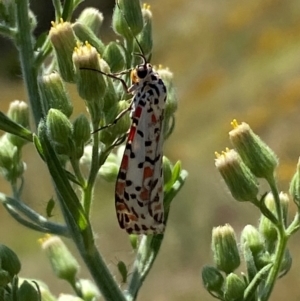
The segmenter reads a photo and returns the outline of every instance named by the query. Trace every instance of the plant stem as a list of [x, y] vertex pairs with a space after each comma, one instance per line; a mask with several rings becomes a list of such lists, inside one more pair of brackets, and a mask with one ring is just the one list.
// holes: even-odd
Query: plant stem
[[283, 257], [285, 253], [286, 243], [287, 245], [288, 238], [285, 234], [285, 232], [279, 231], [278, 232], [278, 242], [276, 251], [275, 255], [274, 264], [270, 272], [266, 281], [266, 284], [264, 289], [263, 294], [260, 299], [262, 301], [266, 301], [268, 300], [270, 296], [276, 281], [281, 265]]
[[56, 188], [58, 198], [62, 209], [62, 213], [70, 231], [70, 235], [76, 245], [81, 256], [88, 268], [96, 284], [99, 288], [104, 299], [108, 301], [127, 301], [98, 251], [95, 245], [93, 231], [86, 213], [83, 209], [76, 194], [73, 189], [57, 157], [47, 136], [47, 130], [45, 124], [39, 126], [40, 141], [48, 168]]
[[36, 127], [42, 117], [42, 107], [38, 88], [37, 79], [37, 70], [34, 64], [34, 54], [33, 47], [32, 43], [33, 39], [31, 27], [29, 19], [29, 5], [28, 0], [16, 0], [16, 8], [17, 30], [18, 33], [17, 38], [17, 42], [22, 72], [30, 104], [34, 119]]
[[278, 221], [277, 225], [274, 224], [277, 230], [278, 239], [274, 262], [273, 266], [269, 273], [263, 293], [260, 299], [262, 301], [267, 301], [270, 296], [276, 281], [281, 265], [285, 251], [288, 239], [288, 236], [286, 235], [281, 206], [277, 188], [274, 177], [270, 177], [272, 178], [267, 179], [271, 189], [274, 198], [276, 210]]
[[[92, 197], [92, 195], [94, 183], [96, 179], [99, 168], [99, 134], [94, 132], [93, 137], [93, 144], [92, 151], [91, 168], [89, 174], [89, 176], [86, 187], [84, 190], [84, 200], [83, 204], [85, 212], [86, 212], [87, 216], [89, 216]], [[95, 125], [99, 123], [95, 122], [93, 124], [93, 132], [98, 127]]]

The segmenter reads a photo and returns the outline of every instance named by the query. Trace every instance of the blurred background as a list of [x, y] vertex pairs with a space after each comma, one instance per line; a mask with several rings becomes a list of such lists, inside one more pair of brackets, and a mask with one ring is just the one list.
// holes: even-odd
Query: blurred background
[[[276, 153], [280, 159], [277, 177], [280, 189], [287, 192], [289, 182], [294, 173], [300, 152], [300, 51], [300, 2], [296, 0], [257, 0], [247, 1], [229, 0], [225, 1], [183, 0], [148, 0], [153, 13], [153, 24], [154, 52], [152, 58], [152, 64], [162, 64], [173, 72], [179, 103], [174, 134], [165, 142], [165, 153], [174, 163], [181, 159], [183, 168], [189, 172], [187, 183], [173, 202], [163, 246], [156, 262], [140, 293], [138, 300], [148, 301], [213, 300], [204, 289], [201, 280], [201, 267], [205, 264], [212, 264], [210, 245], [212, 227], [229, 223], [236, 229], [237, 237], [246, 224], [258, 225], [259, 212], [249, 203], [236, 203], [229, 194], [214, 165], [214, 151], [219, 152], [230, 146], [227, 133], [231, 128], [230, 123], [233, 118], [249, 123], [252, 128]], [[97, 245], [114, 274], [118, 278], [116, 267], [118, 261], [123, 260], [130, 268], [134, 258], [126, 233], [119, 229], [114, 210], [114, 185], [100, 180], [97, 183], [92, 220], [97, 238]], [[0, 242], [8, 245], [19, 255], [23, 264], [21, 276], [40, 279], [48, 283], [52, 293], [71, 292], [67, 285], [53, 276], [46, 258], [40, 249], [37, 240], [41, 235], [23, 227], [13, 220], [2, 207], [0, 211], [1, 224], [0, 231]], [[41, 213], [45, 212], [46, 203], [54, 195], [45, 167], [31, 144], [24, 148], [24, 156], [27, 166], [25, 178], [24, 201]], [[7, 40], [1, 40], [0, 54], [1, 66], [0, 72], [1, 110], [6, 112], [10, 101], [16, 99], [27, 100], [23, 85], [16, 52]], [[291, 271], [276, 284], [271, 300], [299, 300], [300, 260], [298, 255], [300, 251], [299, 233], [290, 240], [289, 247], [294, 260]], [[30, 2], [39, 22], [36, 34], [49, 30], [54, 15], [50, 0], [36, 0]], [[110, 22], [114, 0], [100, 1], [86, 1], [85, 5], [96, 6], [105, 14], [102, 40], [108, 41], [113, 37]], [[69, 89], [75, 107], [73, 118], [86, 109], [71, 85]], [[0, 191], [10, 194], [9, 186], [1, 179]], [[291, 203], [289, 216], [294, 217], [296, 209]], [[59, 220], [59, 211], [55, 210], [53, 220]], [[83, 268], [80, 277], [90, 277]], [[71, 243], [67, 242], [71, 249], [77, 254]]]

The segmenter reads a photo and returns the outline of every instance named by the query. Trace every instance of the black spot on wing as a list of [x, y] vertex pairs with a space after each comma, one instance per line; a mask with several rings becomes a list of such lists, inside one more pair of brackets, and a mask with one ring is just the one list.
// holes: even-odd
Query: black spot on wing
[[153, 84], [149, 83], [149, 87], [154, 90], [155, 90], [156, 94], [156, 95], [160, 96], [160, 92], [156, 84]]
[[140, 130], [137, 130], [137, 134], [138, 134], [143, 138], [144, 137], [144, 133]]
[[124, 199], [128, 201], [129, 199], [129, 195], [125, 190], [124, 192]]
[[159, 78], [154, 74], [151, 75], [151, 80], [154, 81], [155, 81]]
[[138, 126], [139, 120], [139, 118], [133, 117], [132, 123], [134, 123], [132, 124], [136, 126], [134, 127]]
[[118, 178], [119, 176], [119, 179], [124, 180], [126, 179], [126, 172], [120, 170], [119, 174]]
[[154, 160], [147, 156], [145, 158], [145, 162], [148, 162], [152, 165], [154, 165], [156, 161], [156, 159], [154, 159]]
[[140, 227], [136, 224], [134, 224], [134, 229], [137, 233], [138, 232], [140, 231]]
[[136, 194], [132, 193], [130, 195], [131, 200], [136, 200], [136, 196], [137, 198]]
[[133, 182], [130, 180], [126, 180], [126, 186], [131, 186]]

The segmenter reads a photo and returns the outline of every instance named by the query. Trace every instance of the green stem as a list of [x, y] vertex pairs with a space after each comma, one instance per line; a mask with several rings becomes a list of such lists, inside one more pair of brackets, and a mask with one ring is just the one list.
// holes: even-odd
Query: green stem
[[281, 264], [284, 256], [288, 238], [286, 234], [281, 205], [277, 187], [275, 181], [274, 176], [267, 179], [270, 186], [274, 199], [278, 220], [278, 224], [274, 224], [277, 230], [278, 241], [277, 244], [273, 266], [268, 276], [263, 293], [260, 299], [262, 301], [267, 301], [269, 298], [273, 289], [280, 270]]
[[267, 180], [270, 186], [272, 194], [274, 199], [277, 216], [278, 222], [279, 220], [279, 224], [278, 227], [281, 228], [277, 230], [282, 231], [284, 232], [285, 224], [283, 218], [282, 209], [280, 200], [277, 187], [275, 180], [275, 179], [272, 175], [269, 179], [268, 177]]
[[80, 183], [81, 186], [84, 187], [86, 186], [86, 182], [81, 172], [79, 164], [79, 160], [78, 159], [74, 159], [70, 158], [70, 161], [76, 177], [77, 177], [77, 179]]
[[285, 254], [285, 249], [287, 244], [288, 238], [285, 234], [285, 232], [279, 231], [278, 232], [278, 239], [277, 248], [275, 254], [274, 264], [268, 276], [263, 293], [260, 299], [262, 301], [267, 301], [269, 298], [271, 294], [275, 284], [280, 269], [284, 254]]
[[47, 165], [55, 186], [62, 210], [65, 221], [69, 228], [70, 234], [81, 256], [88, 268], [96, 284], [99, 288], [104, 299], [108, 301], [127, 301], [98, 251], [95, 245], [92, 229], [87, 215], [84, 211], [75, 192], [70, 184], [68, 179], [57, 157], [47, 136], [47, 130], [45, 124], [39, 126], [40, 142]]
[[134, 265], [132, 276], [130, 282], [128, 286], [128, 300], [135, 300], [139, 291], [141, 287], [152, 267], [154, 263], [160, 249], [161, 245], [163, 241], [164, 235], [161, 234], [157, 235], [144, 235], [139, 246]]
[[288, 227], [286, 231], [286, 235], [289, 236], [290, 236], [294, 233], [299, 230], [300, 225], [299, 220], [299, 213], [297, 212], [295, 216], [293, 221], [292, 222]]
[[[93, 134], [93, 145], [92, 150], [91, 167], [88, 179], [87, 184], [84, 190], [84, 200], [83, 204], [85, 212], [86, 212], [87, 216], [89, 216], [91, 203], [92, 198], [93, 188], [97, 175], [99, 168], [99, 133], [94, 133], [96, 134]], [[93, 132], [97, 129], [99, 123], [98, 119], [97, 121], [93, 122]]]
[[117, 284], [115, 280], [108, 269], [104, 261], [99, 253], [95, 247], [88, 253], [84, 254], [84, 261], [88, 268], [95, 282], [100, 289], [101, 292], [104, 299], [108, 301], [127, 301], [125, 297], [122, 293]]
[[59, 21], [59, 20], [62, 16], [62, 8], [61, 1], [59, 0], [52, 0], [52, 1], [54, 8], [56, 16], [55, 19], [56, 22]]
[[17, 38], [20, 61], [24, 80], [27, 91], [31, 109], [33, 113], [35, 123], [36, 127], [42, 117], [42, 107], [38, 88], [37, 79], [37, 70], [34, 64], [34, 54], [32, 42], [33, 38], [31, 34], [31, 28], [29, 18], [29, 5], [28, 0], [16, 0], [16, 8], [17, 30], [18, 33]]

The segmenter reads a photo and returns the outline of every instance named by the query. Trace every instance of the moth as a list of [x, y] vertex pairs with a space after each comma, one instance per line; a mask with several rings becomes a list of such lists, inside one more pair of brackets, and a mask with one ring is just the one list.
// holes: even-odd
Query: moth
[[164, 111], [167, 94], [166, 87], [159, 75], [147, 61], [144, 55], [138, 54], [142, 59], [142, 63], [136, 66], [131, 73], [131, 85], [127, 90], [133, 97], [131, 104], [131, 115], [132, 123], [130, 128], [116, 183], [115, 192], [115, 204], [118, 221], [121, 228], [126, 230], [130, 234], [156, 234], [163, 233], [165, 226], [164, 222], [163, 183], [164, 185], [162, 164], [163, 156], [163, 127]]

